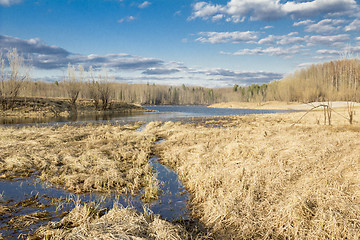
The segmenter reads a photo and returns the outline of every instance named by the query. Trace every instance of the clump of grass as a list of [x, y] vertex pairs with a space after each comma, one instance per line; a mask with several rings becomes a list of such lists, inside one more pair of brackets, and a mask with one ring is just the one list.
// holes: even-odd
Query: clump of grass
[[95, 191], [102, 192], [108, 192], [115, 191], [119, 193], [135, 194], [149, 182], [153, 177], [152, 169], [147, 161], [151, 154], [151, 148], [155, 140], [155, 136], [136, 131], [138, 124], [121, 126], [100, 125], [76, 126], [64, 126], [59, 128], [51, 127], [26, 127], [18, 129], [12, 128], [1, 128], [0, 139], [1, 143], [0, 150], [0, 174], [2, 178], [37, 175], [42, 180], [55, 184], [63, 186], [68, 190], [77, 193], [82, 193]]
[[230, 239], [358, 239], [360, 235], [360, 193], [359, 189], [360, 169], [360, 135], [359, 131], [352, 131], [357, 127], [343, 128], [344, 120], [335, 116], [332, 122], [333, 126], [325, 126], [313, 124], [320, 113], [312, 113], [296, 125], [291, 126], [303, 113], [221, 118], [222, 125], [229, 128], [207, 128], [200, 125], [172, 123], [156, 124], [148, 125], [146, 131], [167, 139], [156, 146], [161, 162], [174, 168], [185, 186], [192, 196], [191, 203], [193, 215], [197, 217], [220, 238]]
[[8, 228], [17, 229], [22, 229], [29, 226], [42, 221], [48, 220], [51, 218], [51, 214], [47, 211], [39, 211], [41, 212], [36, 212], [28, 214], [22, 215], [15, 217], [12, 218], [8, 221], [7, 226]]
[[198, 238], [187, 231], [183, 226], [160, 219], [160, 217], [146, 210], [143, 215], [132, 208], [127, 208], [114, 204], [114, 207], [105, 214], [99, 214], [99, 210], [94, 205], [82, 205], [78, 204], [72, 211], [59, 222], [56, 223], [52, 222], [45, 226], [41, 227], [32, 234], [28, 239], [96, 239], [100, 237], [102, 239], [172, 239], [200, 239], [202, 235], [198, 233]]

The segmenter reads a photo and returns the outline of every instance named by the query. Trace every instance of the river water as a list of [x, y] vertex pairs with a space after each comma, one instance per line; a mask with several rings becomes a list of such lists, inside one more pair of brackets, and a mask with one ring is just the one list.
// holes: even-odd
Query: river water
[[57, 124], [59, 125], [67, 123], [108, 123], [127, 122], [142, 121], [146, 122], [157, 121], [178, 121], [185, 118], [198, 117], [207, 117], [222, 116], [237, 115], [258, 114], [262, 114], [282, 112], [286, 112], [287, 111], [275, 110], [265, 110], [243, 109], [210, 108], [203, 106], [145, 106], [146, 109], [157, 111], [158, 112], [125, 113], [112, 113], [98, 114], [78, 115], [74, 115], [67, 117], [58, 117], [46, 118], [42, 117], [34, 118], [0, 118], [0, 124], [7, 125], [19, 124], [24, 125], [32, 125], [36, 124], [41, 125], [52, 125]]

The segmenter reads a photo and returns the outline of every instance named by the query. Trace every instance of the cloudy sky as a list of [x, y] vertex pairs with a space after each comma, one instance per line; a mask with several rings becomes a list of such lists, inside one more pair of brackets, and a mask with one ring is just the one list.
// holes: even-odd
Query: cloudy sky
[[91, 66], [99, 71], [108, 71], [118, 82], [182, 85], [196, 85], [208, 87], [225, 87], [237, 85], [261, 84], [279, 79], [299, 68], [310, 64], [339, 59], [347, 52], [356, 57], [360, 52], [360, 0], [214, 0], [210, 1], [178, 0], [141, 0], [135, 1], [121, 0], [0, 0], [0, 48], [3, 52], [16, 47], [23, 55], [32, 59], [32, 75], [34, 79], [50, 81], [61, 80], [66, 74], [68, 64], [76, 65], [80, 64], [87, 69]]

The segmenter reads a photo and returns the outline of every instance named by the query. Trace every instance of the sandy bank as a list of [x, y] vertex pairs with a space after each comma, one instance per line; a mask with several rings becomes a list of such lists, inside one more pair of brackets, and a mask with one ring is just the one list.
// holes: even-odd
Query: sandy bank
[[[259, 109], [263, 109], [284, 110], [309, 110], [313, 108], [323, 104], [327, 104], [327, 102], [315, 102], [306, 104], [292, 103], [273, 101], [269, 101], [271, 102], [254, 103], [248, 102], [237, 102], [219, 103], [211, 105], [208, 107], [217, 108], [238, 108]], [[337, 101], [333, 102], [330, 102], [332, 108], [346, 108], [348, 103], [343, 101]], [[355, 108], [360, 108], [360, 103], [355, 103]]]

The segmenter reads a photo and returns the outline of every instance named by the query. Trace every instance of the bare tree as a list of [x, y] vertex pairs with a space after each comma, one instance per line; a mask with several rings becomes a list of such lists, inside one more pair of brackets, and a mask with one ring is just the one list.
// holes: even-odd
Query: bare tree
[[105, 72], [104, 76], [99, 75], [99, 82], [100, 80], [99, 86], [100, 98], [102, 102], [102, 110], [106, 110], [108, 107], [110, 103], [111, 90], [110, 85], [108, 80], [108, 76], [106, 72]]
[[91, 66], [89, 69], [90, 77], [90, 79], [88, 83], [89, 95], [89, 97], [93, 100], [96, 111], [97, 109], [98, 111], [100, 99], [100, 94], [99, 87], [100, 89], [99, 83], [95, 78], [94, 76], [93, 69]]
[[70, 97], [70, 102], [75, 111], [76, 109], [76, 102], [79, 96], [81, 89], [81, 83], [83, 82], [84, 76], [84, 70], [82, 66], [80, 64], [78, 67], [79, 74], [78, 78], [76, 75], [76, 71], [75, 67], [70, 64], [68, 64], [68, 77], [64, 81], [65, 86], [68, 94], [69, 99]]
[[15, 48], [8, 51], [6, 55], [6, 59], [2, 57], [2, 53], [0, 53], [1, 74], [0, 75], [0, 98], [1, 106], [2, 110], [6, 110], [14, 108], [15, 100], [19, 96], [20, 92], [21, 86], [24, 80], [29, 79], [29, 71], [30, 67], [25, 62], [23, 56], [19, 55], [16, 48]]

